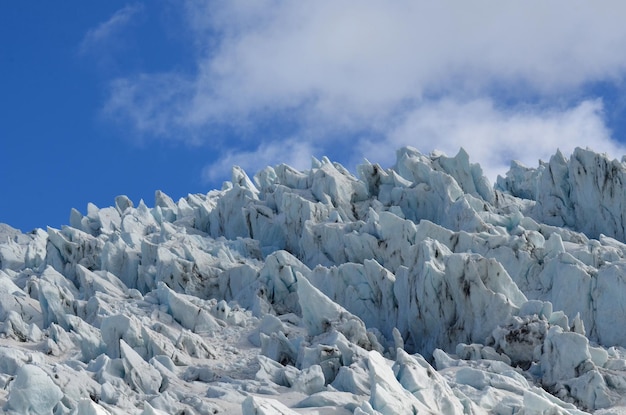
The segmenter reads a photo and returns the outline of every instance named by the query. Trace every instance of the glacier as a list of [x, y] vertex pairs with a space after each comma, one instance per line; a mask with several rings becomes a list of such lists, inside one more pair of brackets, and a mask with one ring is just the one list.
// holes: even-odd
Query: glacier
[[463, 149], [454, 157], [407, 147], [398, 150], [395, 165], [387, 169], [366, 160], [353, 172], [327, 158], [313, 159], [310, 170], [300, 171], [283, 164], [261, 170], [252, 177], [237, 166], [221, 189], [176, 200], [157, 190], [153, 208], [120, 195], [109, 208], [89, 204], [85, 213], [71, 209], [68, 226], [23, 232], [0, 223], [0, 407], [8, 414], [140, 414], [430, 414], [626, 414], [626, 192], [626, 160], [615, 160], [579, 147], [569, 158], [559, 152], [533, 169], [512, 161], [510, 170], [493, 185]]

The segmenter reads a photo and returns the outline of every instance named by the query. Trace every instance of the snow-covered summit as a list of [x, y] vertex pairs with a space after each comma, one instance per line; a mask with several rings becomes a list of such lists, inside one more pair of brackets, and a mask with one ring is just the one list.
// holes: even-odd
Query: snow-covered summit
[[357, 167], [358, 177], [326, 158], [313, 161], [311, 170], [298, 171], [286, 165], [265, 168], [252, 178], [237, 166], [223, 189], [175, 200], [157, 191], [154, 208], [119, 195], [112, 207], [100, 208], [90, 204], [84, 214], [72, 209], [69, 226], [23, 233], [0, 224], [0, 404], [8, 414], [233, 414], [392, 414], [415, 413], [478, 414], [578, 414], [588, 411], [600, 414], [626, 413], [626, 258], [623, 181], [626, 164], [580, 148], [568, 159], [559, 153], [535, 169], [513, 163], [511, 170], [493, 187], [463, 149], [454, 157], [403, 148], [398, 151], [396, 164], [389, 169], [367, 162]]

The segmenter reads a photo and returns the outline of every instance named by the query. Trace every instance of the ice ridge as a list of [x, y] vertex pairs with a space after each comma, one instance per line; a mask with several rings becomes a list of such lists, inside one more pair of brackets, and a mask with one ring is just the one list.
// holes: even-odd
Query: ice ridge
[[252, 177], [236, 166], [222, 189], [175, 200], [157, 190], [154, 208], [119, 195], [111, 208], [88, 205], [86, 215], [72, 209], [68, 226], [24, 233], [0, 224], [0, 406], [12, 414], [305, 414], [309, 413], [364, 414], [444, 413], [449, 414], [617, 414], [626, 412], [626, 313], [626, 258], [623, 181], [626, 164], [579, 148], [568, 159], [559, 152], [536, 169], [516, 163], [493, 187], [463, 149], [453, 158], [440, 153], [426, 155], [410, 147], [398, 150], [396, 164], [389, 169], [366, 161], [357, 168], [358, 177], [330, 159], [314, 160], [310, 170], [299, 171], [286, 165], [267, 167]]

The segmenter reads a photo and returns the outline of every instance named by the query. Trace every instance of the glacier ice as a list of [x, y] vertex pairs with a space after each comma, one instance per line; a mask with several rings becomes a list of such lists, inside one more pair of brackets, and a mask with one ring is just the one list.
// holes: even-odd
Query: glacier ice
[[53, 410], [60, 402], [64, 395], [58, 385], [54, 383], [47, 373], [37, 366], [30, 364], [25, 364], [18, 369], [11, 385], [6, 408], [7, 412], [12, 413], [30, 415], [43, 415], [52, 414]]
[[579, 148], [568, 158], [560, 152], [534, 169], [513, 161], [510, 171], [492, 187], [464, 150], [451, 157], [438, 153], [427, 155], [408, 147], [398, 150], [396, 164], [389, 169], [367, 161], [357, 167], [358, 176], [326, 158], [314, 159], [310, 170], [299, 171], [284, 164], [265, 168], [252, 177], [236, 166], [224, 188], [175, 200], [157, 190], [153, 207], [119, 195], [110, 208], [88, 204], [86, 214], [72, 209], [68, 226], [23, 232], [0, 224], [0, 404], [7, 413], [56, 414], [299, 414], [303, 413], [366, 414], [440, 413], [453, 414], [617, 414], [626, 412], [626, 252], [625, 195], [626, 163]]

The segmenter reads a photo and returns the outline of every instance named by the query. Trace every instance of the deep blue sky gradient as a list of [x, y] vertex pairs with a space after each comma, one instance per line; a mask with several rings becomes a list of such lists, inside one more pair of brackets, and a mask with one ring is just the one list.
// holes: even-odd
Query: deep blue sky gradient
[[185, 65], [185, 39], [165, 35], [161, 25], [165, 19], [174, 24], [179, 17], [167, 14], [167, 7], [149, 2], [144, 5], [147, 13], [129, 29], [131, 38], [115, 51], [115, 55], [101, 62], [100, 57], [81, 54], [79, 46], [87, 31], [105, 20], [127, 3], [123, 1], [89, 2], [70, 0], [61, 2], [34, 1], [0, 3], [0, 57], [1, 61], [0, 92], [0, 221], [26, 232], [36, 227], [58, 227], [68, 223], [70, 209], [74, 207], [85, 213], [88, 201], [102, 207], [113, 205], [115, 195], [126, 194], [137, 204], [142, 197], [150, 207], [153, 203], [155, 190], [160, 189], [176, 199], [190, 193], [207, 192], [212, 185], [202, 182], [201, 168], [214, 157], [209, 149], [182, 144], [136, 138], [135, 133], [105, 119], [101, 115], [107, 80], [118, 73], [169, 68], [174, 62], [181, 67]]

